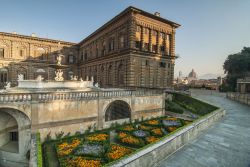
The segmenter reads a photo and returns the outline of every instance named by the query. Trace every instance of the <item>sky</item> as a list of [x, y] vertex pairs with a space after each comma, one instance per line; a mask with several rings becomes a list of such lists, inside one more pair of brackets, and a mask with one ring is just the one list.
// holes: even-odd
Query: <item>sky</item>
[[50, 38], [72, 42], [79, 42], [115, 16], [129, 6], [133, 6], [151, 13], [160, 12], [162, 17], [181, 24], [176, 33], [176, 53], [181, 57], [176, 60], [175, 69], [175, 76], [177, 76], [180, 70], [185, 77], [193, 68], [199, 76], [210, 73], [213, 74], [223, 74], [223, 64], [228, 55], [239, 52], [245, 46], [250, 48], [250, 0], [87, 0], [21, 0], [1, 0], [0, 21], [0, 32], [11, 32], [15, 31], [19, 34], [29, 35], [35, 33], [40, 37]]

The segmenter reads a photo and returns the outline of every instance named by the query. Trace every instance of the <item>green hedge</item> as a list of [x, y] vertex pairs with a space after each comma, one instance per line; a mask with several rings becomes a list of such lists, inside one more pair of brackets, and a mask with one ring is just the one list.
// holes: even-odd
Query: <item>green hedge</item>
[[40, 133], [37, 133], [36, 136], [37, 150], [37, 166], [39, 167], [43, 167], [43, 161], [42, 156], [43, 158], [42, 151], [42, 147], [40, 139]]
[[170, 101], [166, 100], [166, 110], [169, 111], [177, 113], [183, 114], [184, 110], [179, 104], [173, 101]]
[[193, 98], [189, 96], [181, 94], [174, 94], [173, 99], [174, 102], [178, 104], [182, 107], [186, 109], [195, 114], [202, 115], [202, 116], [211, 112], [217, 109], [219, 109], [218, 108], [209, 104]]

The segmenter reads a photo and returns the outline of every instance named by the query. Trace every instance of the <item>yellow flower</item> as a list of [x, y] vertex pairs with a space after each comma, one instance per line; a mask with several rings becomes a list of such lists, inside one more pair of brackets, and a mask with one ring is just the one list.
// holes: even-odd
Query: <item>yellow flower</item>
[[163, 134], [162, 130], [159, 128], [155, 128], [157, 129], [153, 129], [152, 132], [157, 135], [162, 136]]
[[150, 137], [146, 137], [146, 141], [149, 143], [151, 143], [155, 142], [159, 140], [160, 139], [153, 136], [148, 136]]
[[114, 145], [111, 146], [111, 151], [107, 154], [108, 158], [112, 159], [113, 160], [119, 159], [120, 158], [126, 155], [131, 153], [133, 151], [130, 149], [126, 148], [122, 146]]
[[145, 123], [147, 123], [151, 125], [158, 125], [159, 123], [159, 121], [157, 120], [150, 120]]
[[104, 141], [108, 139], [108, 135], [106, 134], [96, 134], [94, 135], [89, 136], [88, 135], [87, 140], [94, 141]]

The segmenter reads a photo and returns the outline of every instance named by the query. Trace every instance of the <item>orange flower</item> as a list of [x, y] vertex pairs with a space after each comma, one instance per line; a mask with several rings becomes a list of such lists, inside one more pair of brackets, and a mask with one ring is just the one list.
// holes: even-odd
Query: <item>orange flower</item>
[[108, 139], [108, 135], [106, 134], [96, 134], [94, 135], [89, 136], [88, 135], [87, 140], [94, 141], [104, 141]]
[[81, 157], [78, 157], [67, 161], [66, 163], [67, 167], [100, 167], [101, 165], [101, 161], [99, 160], [88, 160]]
[[178, 119], [174, 117], [167, 117], [169, 118], [165, 118], [165, 120], [177, 121]]
[[146, 122], [147, 124], [154, 125], [158, 125], [159, 123], [159, 121], [157, 120], [150, 120]]
[[175, 131], [177, 128], [178, 127], [176, 127], [170, 126], [172, 127], [168, 127], [168, 131], [171, 132]]
[[130, 135], [127, 136], [121, 139], [121, 142], [124, 143], [137, 145], [140, 144], [140, 140]]
[[153, 128], [151, 127], [142, 125], [141, 124], [140, 129], [145, 130], [149, 130]]
[[124, 137], [128, 136], [128, 134], [123, 132], [119, 132], [118, 135], [120, 138], [124, 138]]
[[146, 141], [149, 143], [151, 143], [155, 142], [159, 140], [160, 139], [153, 136], [148, 136], [150, 137], [146, 137]]
[[162, 130], [159, 128], [155, 128], [157, 129], [153, 129], [152, 132], [157, 135], [162, 136], [163, 134]]
[[58, 145], [58, 149], [57, 150], [58, 156], [64, 156], [68, 155], [72, 152], [74, 148], [78, 146], [81, 142], [79, 139], [74, 139], [71, 143], [65, 142], [62, 143]]
[[115, 160], [120, 158], [126, 155], [131, 153], [133, 151], [130, 149], [126, 148], [122, 146], [116, 145], [112, 145], [111, 147], [111, 151], [107, 154], [108, 158], [112, 159], [110, 160]]
[[127, 126], [121, 129], [123, 130], [130, 131], [134, 130], [134, 127], [130, 125]]

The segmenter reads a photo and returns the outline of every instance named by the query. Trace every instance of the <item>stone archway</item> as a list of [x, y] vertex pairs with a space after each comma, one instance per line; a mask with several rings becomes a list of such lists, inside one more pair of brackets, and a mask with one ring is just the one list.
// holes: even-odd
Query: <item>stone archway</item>
[[5, 162], [12, 163], [22, 163], [27, 164], [28, 162], [26, 155], [28, 151], [30, 148], [31, 130], [30, 128], [31, 122], [27, 115], [24, 113], [16, 109], [10, 108], [0, 108], [0, 165], [7, 163]]
[[128, 103], [124, 101], [120, 100], [116, 100], [112, 102], [111, 102], [107, 108], [107, 109], [105, 113], [105, 122], [109, 121], [113, 121], [118, 120], [131, 118], [131, 109]]

